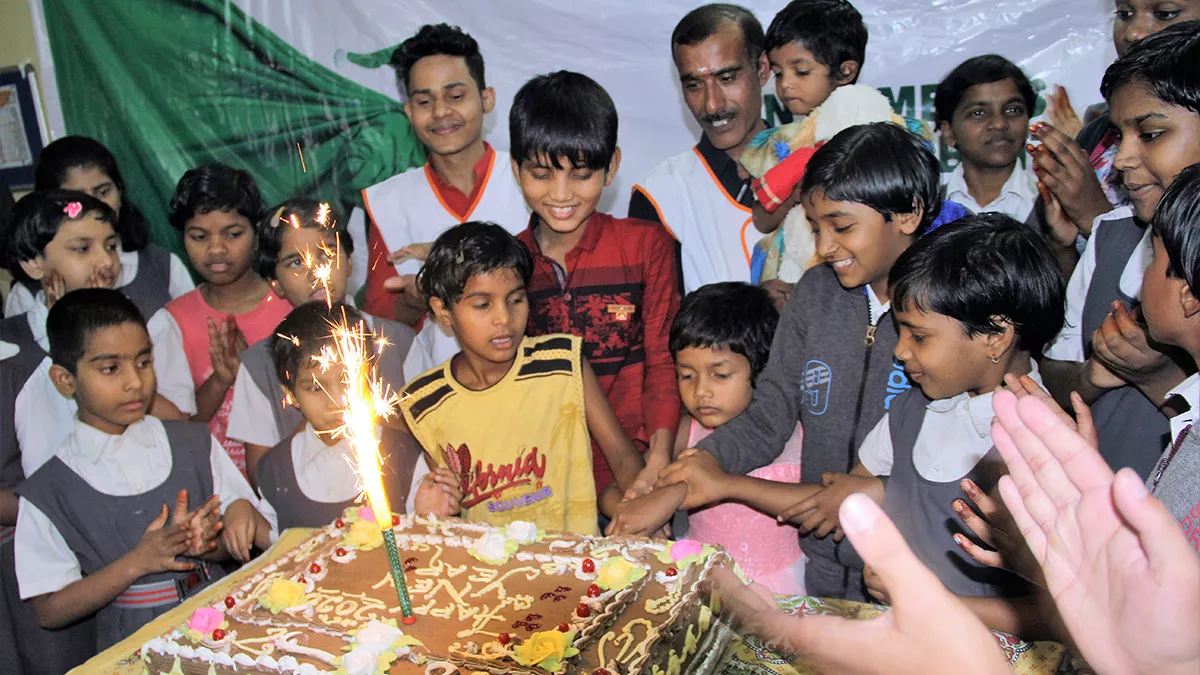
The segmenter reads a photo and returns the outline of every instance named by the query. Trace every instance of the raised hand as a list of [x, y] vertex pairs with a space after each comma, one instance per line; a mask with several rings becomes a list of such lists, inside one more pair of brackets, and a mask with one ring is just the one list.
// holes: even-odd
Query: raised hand
[[172, 519], [172, 525], [184, 524], [189, 532], [188, 549], [183, 555], [194, 557], [200, 556], [215, 550], [217, 546], [216, 542], [223, 527], [220, 508], [220, 498], [216, 495], [211, 496], [204, 504], [192, 511], [187, 511], [188, 495], [186, 490], [180, 490]]
[[802, 654], [819, 672], [858, 675], [891, 675], [899, 673], [920, 673], [924, 675], [955, 675], [968, 672], [977, 675], [1011, 674], [992, 633], [916, 558], [893, 523], [869, 497], [857, 493], [844, 500], [838, 518], [852, 542], [893, 603], [890, 611], [872, 620], [861, 621], [829, 616], [788, 616], [778, 609], [769, 591], [755, 586], [742, 586], [731, 573], [724, 573], [720, 590], [729, 607], [749, 631], [782, 650]]
[[1178, 372], [1178, 381], [1182, 381], [1183, 374], [1178, 365], [1151, 340], [1147, 327], [1141, 319], [1141, 307], [1135, 308], [1132, 312], [1121, 302], [1113, 301], [1112, 310], [1092, 336], [1093, 358], [1097, 359], [1110, 371], [1133, 385], [1143, 385], [1160, 376], [1169, 376], [1174, 372]]
[[194, 569], [194, 563], [178, 560], [177, 556], [186, 554], [190, 534], [185, 523], [167, 525], [169, 516], [168, 506], [164, 504], [160, 513], [147, 527], [137, 546], [131, 551], [130, 556], [139, 572], [138, 577], [156, 573], [174, 571], [186, 571]]
[[1044, 96], [1047, 104], [1044, 115], [1051, 125], [1066, 135], [1072, 138], [1077, 137], [1084, 125], [1081, 119], [1073, 108], [1067, 91], [1059, 85], [1055, 85], [1052, 91]]
[[1099, 453], [1039, 400], [998, 392], [992, 401], [998, 421], [993, 426], [993, 438], [1011, 473], [1000, 480], [1001, 495], [1045, 576], [1045, 583], [1074, 641], [1087, 661], [1111, 673], [1167, 674], [1200, 672], [1200, 559], [1169, 511], [1148, 493], [1141, 479], [1128, 467], [1114, 475]]
[[1035, 123], [1030, 130], [1033, 136], [1040, 144], [1027, 146], [1034, 162], [1034, 171], [1040, 182], [1044, 183], [1060, 204], [1067, 218], [1073, 222], [1086, 234], [1090, 234], [1094, 219], [1112, 209], [1088, 156], [1071, 137], [1045, 123]]
[[53, 307], [54, 304], [66, 294], [65, 281], [61, 275], [54, 271], [49, 271], [41, 278], [41, 286], [44, 292], [44, 300], [47, 308]]
[[1006, 386], [1018, 399], [1030, 397], [1040, 400], [1068, 426], [1075, 430], [1093, 447], [1098, 447], [1098, 439], [1090, 409], [1078, 393], [1072, 392], [1071, 396], [1072, 406], [1075, 413], [1074, 418], [1063, 410], [1049, 393], [1028, 375], [1017, 376], [1010, 373], [1005, 375], [1004, 380]]
[[959, 485], [979, 510], [979, 514], [961, 499], [953, 503], [954, 510], [972, 533], [992, 549], [985, 549], [963, 534], [954, 534], [954, 541], [971, 557], [982, 564], [1006, 570], [1018, 575], [1030, 582], [1044, 588], [1046, 583], [1040, 568], [1009, 514], [970, 479], [963, 479]]
[[246, 341], [233, 317], [229, 316], [221, 322], [219, 326], [211, 318], [207, 318], [207, 323], [209, 338], [209, 350], [213, 371], [212, 375], [220, 382], [227, 387], [232, 385], [235, 380], [240, 364], [240, 352], [245, 349]]
[[432, 247], [432, 243], [416, 243], [401, 247], [388, 256], [388, 262], [394, 264], [410, 260], [424, 261], [428, 256]]
[[1044, 206], [1043, 221], [1046, 229], [1045, 233], [1052, 245], [1059, 249], [1074, 248], [1081, 228], [1066, 216], [1061, 204], [1057, 198], [1043, 182], [1039, 181], [1036, 185]]
[[441, 517], [448, 517], [456, 515], [461, 511], [461, 505], [462, 493], [458, 477], [448, 469], [440, 467], [425, 475], [418, 487], [414, 501], [414, 509], [417, 514], [431, 514]]

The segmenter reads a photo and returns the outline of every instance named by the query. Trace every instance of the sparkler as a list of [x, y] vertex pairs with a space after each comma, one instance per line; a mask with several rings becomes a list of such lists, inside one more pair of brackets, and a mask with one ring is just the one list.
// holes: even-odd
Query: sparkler
[[[379, 420], [391, 418], [396, 409], [397, 397], [379, 377], [374, 366], [374, 356], [388, 345], [384, 337], [375, 335], [363, 322], [351, 326], [344, 312], [340, 322], [331, 324], [333, 343], [313, 357], [323, 372], [336, 365], [342, 366], [344, 389], [342, 415], [343, 425], [332, 432], [333, 437], [346, 439], [355, 456], [357, 474], [368, 504], [381, 530], [388, 554], [391, 576], [396, 589], [405, 625], [415, 621], [392, 526], [392, 514], [383, 482], [382, 463], [377, 435]], [[330, 292], [329, 283], [333, 265], [340, 264], [340, 253], [322, 244], [323, 261], [318, 265], [311, 253], [305, 252], [303, 263], [310, 270], [313, 287], [323, 286], [327, 307], [332, 307], [334, 300]], [[315, 220], [324, 228], [332, 228], [329, 205], [322, 202]]]

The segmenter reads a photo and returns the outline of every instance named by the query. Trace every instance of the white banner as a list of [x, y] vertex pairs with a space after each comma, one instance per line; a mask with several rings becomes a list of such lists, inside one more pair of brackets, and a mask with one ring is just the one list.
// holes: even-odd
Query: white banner
[[[582, 71], [605, 86], [618, 107], [623, 164], [601, 207], [622, 216], [626, 211], [630, 187], [661, 161], [694, 145], [700, 132], [683, 102], [668, 43], [677, 20], [698, 4], [695, 0], [403, 0], [235, 0], [247, 13], [314, 60], [351, 79], [396, 98], [397, 92], [392, 69], [367, 70], [345, 61], [344, 52], [369, 52], [401, 42], [424, 24], [442, 22], [458, 25], [478, 39], [485, 60], [487, 83], [497, 90], [497, 108], [484, 125], [487, 140], [500, 149], [508, 148], [507, 115], [514, 93], [532, 75], [563, 69]], [[901, 114], [932, 120], [932, 96], [937, 82], [959, 62], [979, 54], [998, 53], [1021, 65], [1040, 89], [1059, 83], [1067, 89], [1082, 116], [1084, 106], [1099, 101], [1098, 86], [1105, 67], [1114, 57], [1111, 38], [1111, 0], [861, 0], [855, 3], [869, 24], [870, 40], [860, 82], [883, 89]], [[51, 72], [45, 73], [52, 132], [61, 136], [62, 124]], [[783, 2], [745, 1], [766, 27]], [[779, 122], [773, 82], [768, 84], [764, 114], [771, 123]], [[51, 68], [48, 48], [39, 50], [45, 68]], [[44, 24], [38, 21], [39, 45], [46, 45]], [[30, 0], [36, 19], [40, 19], [40, 0]]]

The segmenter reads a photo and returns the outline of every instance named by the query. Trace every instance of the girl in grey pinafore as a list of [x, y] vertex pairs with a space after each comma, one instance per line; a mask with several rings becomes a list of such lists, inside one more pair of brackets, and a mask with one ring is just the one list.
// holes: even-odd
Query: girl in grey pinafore
[[[47, 630], [40, 627], [29, 602], [21, 600], [15, 572], [14, 527], [0, 526], [0, 671], [6, 675], [59, 675], [83, 663], [95, 653], [94, 622], [88, 619], [59, 630]], [[0, 489], [15, 489], [25, 480], [14, 420], [16, 399], [47, 354], [34, 340], [26, 315], [19, 315], [0, 321], [0, 340], [17, 346], [21, 351], [0, 363]]]
[[[300, 488], [296, 476], [291, 447], [294, 435], [288, 437], [263, 456], [257, 467], [260, 493], [278, 515], [278, 532], [294, 527], [319, 527], [327, 525], [341, 516], [345, 510], [356, 503], [354, 498], [341, 502], [318, 502], [307, 497]], [[391, 506], [393, 510], [402, 510], [411, 489], [416, 462], [422, 461], [422, 449], [411, 436], [383, 427], [380, 445], [381, 455], [387, 458], [383, 468], [385, 488], [388, 495], [392, 495]]]
[[[171, 255], [169, 251], [161, 247], [151, 244], [136, 252], [138, 263], [136, 276], [126, 285], [116, 288], [132, 301], [147, 320], [166, 305], [172, 298], [170, 294], [170, 275]], [[18, 283], [35, 298], [41, 289], [39, 282], [26, 279]]]
[[[212, 442], [207, 426], [203, 424], [163, 420], [163, 425], [171, 448], [172, 464], [168, 479], [146, 493], [128, 496], [107, 495], [96, 490], [57, 457], [52, 458], [18, 489], [19, 494], [40, 509], [58, 530], [77, 557], [84, 575], [91, 575], [125, 555], [139, 544], [146, 528], [159, 513], [164, 504], [173, 505], [180, 489], [188, 490], [189, 509], [198, 508], [212, 494], [213, 482], [210, 460]], [[127, 637], [151, 620], [178, 605], [184, 598], [201, 590], [221, 574], [218, 568], [196, 561], [197, 571], [154, 573], [141, 578], [126, 592], [148, 585], [177, 587], [175, 597], [154, 605], [123, 606], [121, 597], [96, 613], [96, 647], [101, 651]]]
[[[886, 484], [884, 508], [916, 555], [953, 594], [974, 597], [1007, 597], [1027, 593], [1023, 581], [1006, 571], [982, 565], [971, 558], [953, 541], [953, 534], [966, 532], [952, 507], [956, 499], [971, 503], [959, 485], [960, 481], [941, 483], [928, 480], [919, 475], [913, 461], [913, 452], [930, 400], [918, 389], [913, 389], [899, 396], [889, 412], [889, 427], [893, 448], [892, 472]], [[993, 446], [984, 457], [964, 478], [970, 478], [985, 491], [991, 490], [1004, 470], [1003, 462]]]

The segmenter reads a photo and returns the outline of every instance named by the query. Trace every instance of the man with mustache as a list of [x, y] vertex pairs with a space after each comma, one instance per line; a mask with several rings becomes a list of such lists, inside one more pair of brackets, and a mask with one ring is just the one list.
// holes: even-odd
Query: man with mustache
[[760, 234], [752, 225], [753, 193], [748, 175], [737, 160], [756, 134], [767, 127], [761, 118], [762, 88], [770, 77], [763, 29], [750, 10], [731, 4], [708, 4], [689, 12], [674, 29], [671, 41], [673, 58], [678, 71], [685, 102], [704, 133], [697, 146], [660, 164], [641, 183], [634, 186], [628, 216], [663, 223], [681, 244], [683, 285], [689, 291], [706, 284], [724, 281], [750, 281], [750, 253]]
[[[477, 41], [458, 27], [442, 24], [425, 26], [395, 49], [389, 63], [396, 71], [399, 88], [405, 99], [404, 110], [428, 156], [427, 164], [392, 177], [362, 191], [369, 218], [368, 239], [369, 247], [366, 313], [416, 326], [426, 312], [425, 299], [416, 291], [415, 276], [435, 239], [445, 230], [469, 220], [495, 221], [514, 234], [526, 228], [529, 217], [522, 194], [511, 171], [508, 153], [496, 150], [483, 140], [483, 119], [495, 106], [495, 91], [485, 83], [484, 64]], [[434, 362], [444, 361], [457, 353], [459, 347], [452, 335], [437, 328], [436, 322], [427, 322], [418, 340], [429, 351]]]
[[[956, 67], [939, 83], [935, 96], [935, 115], [944, 143], [958, 152], [959, 164], [950, 175], [945, 186], [945, 198], [961, 204], [973, 213], [1000, 212], [1043, 232], [1042, 212], [1045, 206], [1039, 202], [1038, 181], [1032, 171], [1018, 165], [1037, 97], [1027, 77], [1018, 66], [1001, 56], [990, 54], [968, 59]], [[1047, 232], [1064, 276], [1069, 276], [1078, 257], [1075, 251], [1075, 230], [1067, 231], [1060, 238], [1052, 229]]]

